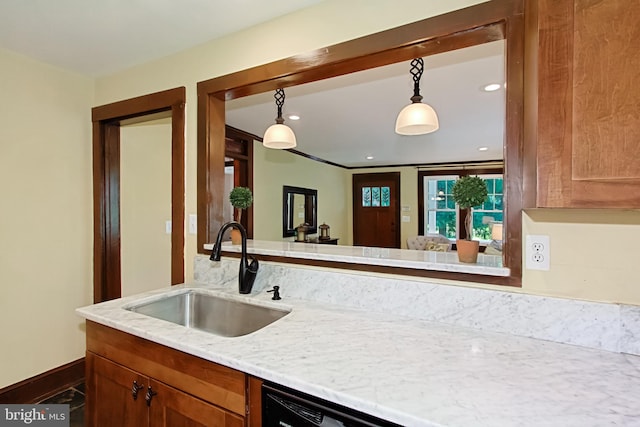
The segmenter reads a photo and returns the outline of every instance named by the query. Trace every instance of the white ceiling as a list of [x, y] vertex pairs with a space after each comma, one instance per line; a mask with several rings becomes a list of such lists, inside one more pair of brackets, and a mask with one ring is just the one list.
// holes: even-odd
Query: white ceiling
[[[412, 82], [407, 62], [286, 89], [285, 115], [296, 113], [302, 117], [300, 121], [285, 121], [296, 132], [299, 151], [346, 166], [361, 166], [491, 160], [503, 158], [504, 110], [504, 90], [488, 93], [479, 90], [487, 83], [504, 82], [504, 42], [492, 43], [425, 58], [425, 71], [421, 85], [424, 101], [432, 105], [439, 115], [440, 129], [430, 135], [408, 137], [396, 135], [393, 130], [396, 116], [412, 95]], [[318, 3], [323, 0], [4, 0], [0, 0], [0, 46], [47, 63], [93, 77], [102, 76], [171, 54]], [[272, 92], [227, 102], [227, 123], [260, 136], [275, 119], [276, 109]], [[480, 146], [489, 147], [485, 152], [477, 151]], [[364, 160], [367, 155], [375, 156], [374, 160]]]
[[[503, 158], [505, 115], [504, 88], [494, 92], [486, 92], [481, 89], [489, 83], [504, 83], [504, 41], [499, 41], [424, 58], [425, 70], [421, 82], [423, 101], [433, 106], [439, 117], [440, 129], [434, 133], [418, 136], [402, 136], [394, 133], [396, 115], [409, 102], [413, 92], [413, 81], [409, 71], [409, 61], [313, 83], [285, 89], [286, 98], [283, 113], [286, 122], [295, 132], [298, 144], [296, 149], [319, 158], [350, 167], [494, 160]], [[226, 102], [226, 122], [230, 125], [259, 136], [273, 123], [277, 112], [272, 92]], [[302, 118], [298, 121], [286, 120], [289, 114], [297, 114]], [[478, 151], [478, 147], [487, 147], [488, 151]], [[374, 160], [367, 160], [365, 156], [373, 156]]]
[[109, 74], [132, 66], [175, 53], [230, 33], [235, 32], [321, 2], [320, 0], [48, 0], [0, 0], [0, 47], [67, 69], [95, 77]]

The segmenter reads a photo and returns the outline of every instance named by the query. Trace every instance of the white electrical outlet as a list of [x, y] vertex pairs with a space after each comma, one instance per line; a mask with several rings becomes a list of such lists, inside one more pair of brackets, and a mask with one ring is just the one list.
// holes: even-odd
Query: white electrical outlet
[[550, 268], [550, 251], [549, 236], [543, 235], [526, 235], [526, 246], [525, 250], [526, 264], [526, 269], [548, 271]]

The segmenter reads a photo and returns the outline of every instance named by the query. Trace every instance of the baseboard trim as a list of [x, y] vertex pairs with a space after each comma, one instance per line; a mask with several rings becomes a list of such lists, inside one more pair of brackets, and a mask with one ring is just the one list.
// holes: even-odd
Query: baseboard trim
[[5, 404], [23, 404], [34, 403], [51, 396], [65, 389], [79, 384], [84, 380], [85, 372], [85, 359], [81, 358], [43, 373], [4, 388], [0, 389], [0, 403]]

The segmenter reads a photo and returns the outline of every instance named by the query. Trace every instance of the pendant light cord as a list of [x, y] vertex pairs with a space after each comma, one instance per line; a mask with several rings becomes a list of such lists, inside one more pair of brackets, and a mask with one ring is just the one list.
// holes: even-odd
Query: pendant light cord
[[420, 89], [419, 85], [424, 69], [424, 62], [422, 58], [416, 58], [411, 61], [411, 66], [410, 73], [413, 77], [414, 85], [414, 94], [411, 100], [413, 103], [417, 103], [421, 102], [423, 98], [420, 94]]
[[282, 109], [284, 104], [285, 98], [285, 94], [283, 89], [277, 89], [275, 92], [274, 97], [277, 107], [277, 114], [276, 123], [280, 124], [284, 124], [284, 120], [282, 116]]

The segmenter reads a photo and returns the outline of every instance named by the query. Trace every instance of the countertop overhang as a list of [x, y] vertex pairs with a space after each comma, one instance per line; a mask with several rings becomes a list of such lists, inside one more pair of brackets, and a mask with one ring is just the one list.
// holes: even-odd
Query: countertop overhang
[[[194, 284], [178, 286], [80, 308], [76, 312], [87, 319], [333, 402], [406, 426], [569, 426], [640, 425], [640, 357], [454, 326], [303, 300], [286, 299], [275, 303], [266, 292], [243, 297], [229, 289]], [[244, 301], [290, 309], [290, 314], [257, 332], [241, 337], [227, 338], [173, 324], [123, 309], [131, 305], [185, 291], [186, 288], [198, 288], [207, 293], [218, 294]]]
[[[275, 241], [247, 240], [247, 252], [251, 254], [275, 256], [323, 261], [344, 262], [355, 264], [383, 266], [484, 275], [506, 277], [510, 276], [510, 269], [503, 266], [501, 256], [478, 254], [478, 263], [472, 264], [458, 262], [457, 252], [444, 252], [417, 250], [317, 244], [311, 243], [300, 243], [288, 241]], [[241, 253], [241, 245], [233, 245], [229, 242], [224, 242], [222, 248], [223, 252]], [[213, 250], [213, 244], [205, 244], [204, 249]]]

